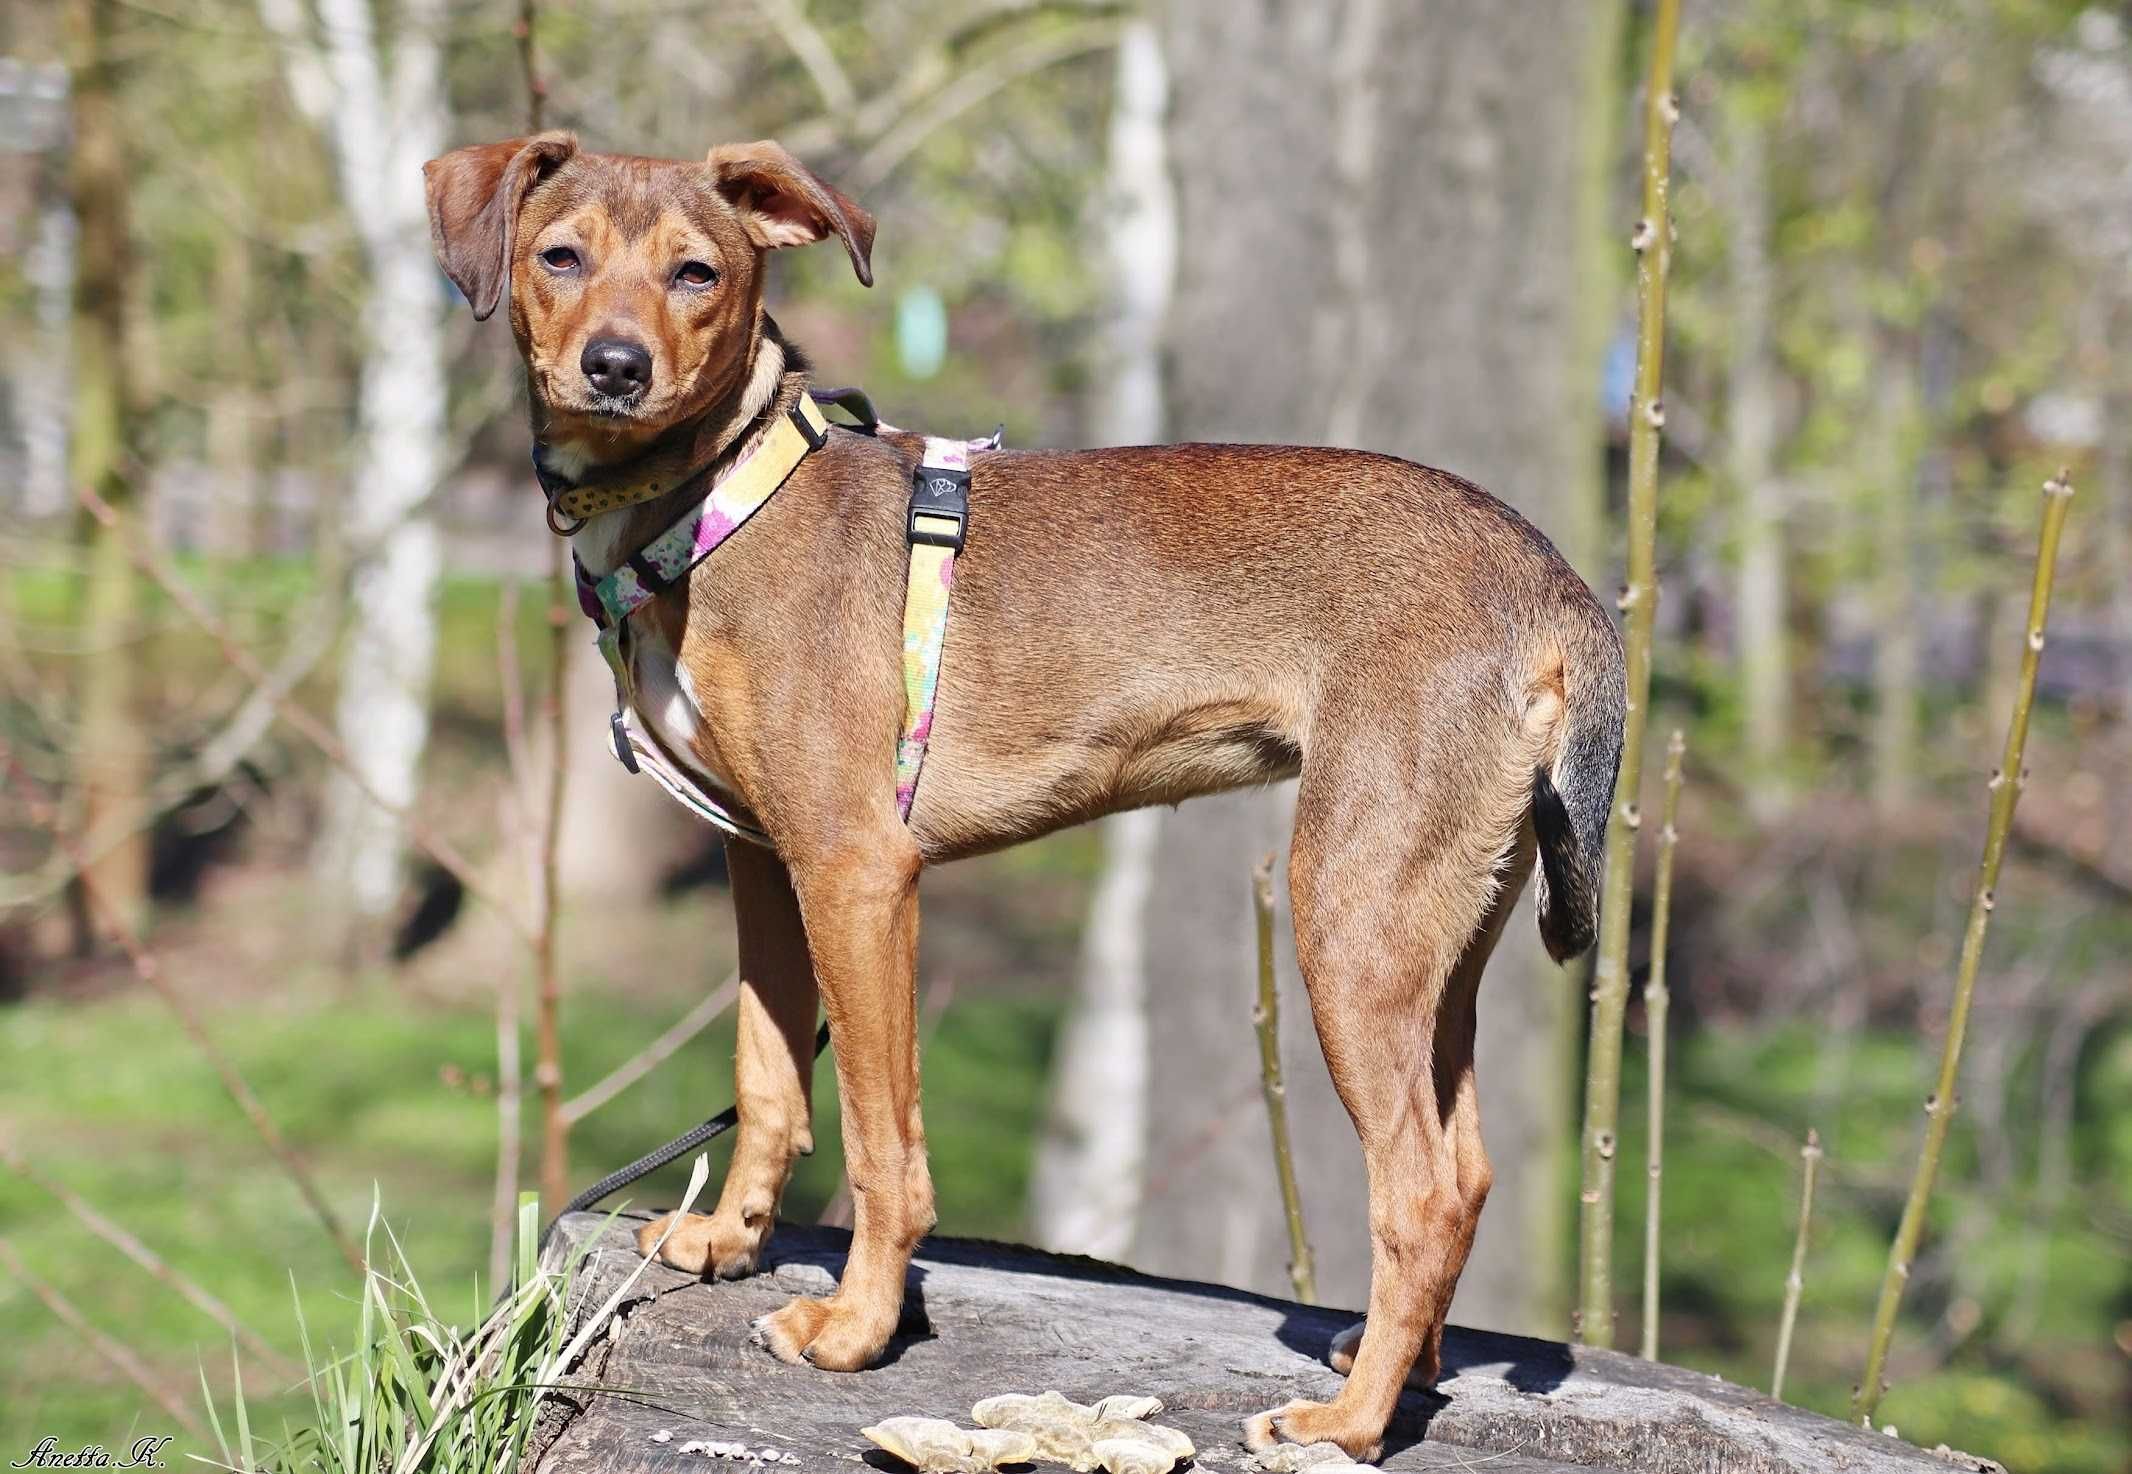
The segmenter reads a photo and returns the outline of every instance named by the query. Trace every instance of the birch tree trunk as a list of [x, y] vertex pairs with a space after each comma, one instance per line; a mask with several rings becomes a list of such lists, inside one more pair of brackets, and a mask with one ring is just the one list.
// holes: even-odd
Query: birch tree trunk
[[[1514, 25], [1483, 0], [1418, 7], [1376, 0], [1236, 6], [1216, 0], [1174, 0], [1161, 15], [1173, 86], [1167, 133], [1176, 176], [1179, 264], [1168, 333], [1170, 434], [1176, 438], [1347, 443], [1404, 455], [1476, 478], [1564, 535], [1587, 573], [1599, 555], [1598, 343], [1592, 304], [1604, 298], [1603, 240], [1591, 229], [1607, 150], [1590, 144], [1594, 88], [1608, 78], [1617, 7], [1560, 0]], [[1157, 820], [1150, 845], [1126, 851], [1126, 863], [1149, 866], [1146, 895], [1107, 922], [1090, 949], [1126, 947], [1144, 970], [1145, 1034], [1164, 1067], [1148, 1073], [1138, 1196], [1126, 1256], [1142, 1267], [1283, 1293], [1287, 1246], [1259, 1101], [1252, 1027], [1251, 863], [1287, 843], [1293, 785], [1193, 802]], [[1576, 983], [1543, 960], [1528, 913], [1499, 951], [1481, 1001], [1480, 1082], [1498, 1183], [1455, 1313], [1470, 1323], [1560, 1332]], [[1327, 1079], [1295, 971], [1284, 896], [1281, 908], [1282, 1047], [1298, 1166], [1322, 1293], [1331, 1303], [1362, 1304], [1368, 1261], [1360, 1148]]]
[[[1148, 1136], [1147, 908], [1164, 811], [1150, 808], [1114, 816], [1104, 822], [1105, 862], [1084, 935], [1077, 998], [1061, 1044], [1049, 1113], [1032, 1180], [1031, 1219], [1041, 1245], [1118, 1260], [1130, 1253], [1137, 1229]], [[1096, 209], [1104, 230], [1111, 298], [1092, 422], [1093, 439], [1108, 445], [1159, 442], [1164, 426], [1161, 349], [1175, 273], [1177, 226], [1164, 127], [1169, 82], [1160, 37], [1152, 22], [1135, 19], [1120, 33], [1105, 185]]]
[[[345, 532], [355, 563], [337, 714], [338, 731], [370, 784], [389, 801], [404, 806], [414, 800], [428, 728], [441, 543], [428, 502], [444, 474], [447, 394], [443, 315], [448, 305], [432, 262], [420, 166], [444, 149], [448, 117], [438, 38], [447, 18], [445, 0], [408, 0], [395, 11], [396, 32], [388, 48], [369, 0], [315, 0], [259, 0], [262, 17], [283, 43], [289, 88], [300, 108], [326, 131], [370, 277], [361, 327], [364, 348]], [[327, 893], [344, 899], [356, 923], [381, 918], [398, 895], [405, 842], [396, 822], [365, 798], [352, 779], [334, 776], [315, 860]]]

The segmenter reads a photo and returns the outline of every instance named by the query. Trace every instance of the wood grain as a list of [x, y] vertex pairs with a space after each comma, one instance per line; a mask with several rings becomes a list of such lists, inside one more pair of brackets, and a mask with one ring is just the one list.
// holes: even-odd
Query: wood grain
[[[655, 1264], [575, 1377], [605, 1390], [554, 1403], [527, 1465], [538, 1474], [707, 1474], [751, 1467], [680, 1450], [690, 1440], [728, 1441], [796, 1456], [799, 1470], [897, 1466], [858, 1435], [859, 1426], [902, 1413], [967, 1420], [971, 1403], [993, 1393], [1055, 1389], [1084, 1402], [1109, 1393], [1156, 1394], [1167, 1404], [1161, 1420], [1190, 1434], [1207, 1470], [1251, 1474], [1238, 1434], [1244, 1417], [1294, 1396], [1329, 1398], [1339, 1381], [1322, 1361], [1329, 1339], [1355, 1316], [1203, 1284], [1153, 1278], [1103, 1263], [976, 1241], [928, 1239], [912, 1266], [905, 1321], [882, 1367], [854, 1376], [784, 1366], [749, 1342], [749, 1321], [797, 1294], [826, 1294], [842, 1264], [849, 1236], [840, 1230], [780, 1225], [761, 1274], [743, 1281], [708, 1284]], [[1541, 1474], [1568, 1469], [1745, 1474], [1935, 1474], [1997, 1467], [1976, 1459], [1953, 1463], [1892, 1439], [1780, 1404], [1716, 1378], [1619, 1354], [1455, 1328], [1447, 1333], [1441, 1394], [1407, 1393], [1387, 1439], [1386, 1469]], [[574, 1314], [601, 1302], [638, 1262], [629, 1237], [644, 1215], [567, 1218], [550, 1252], [599, 1236], [573, 1295]]]

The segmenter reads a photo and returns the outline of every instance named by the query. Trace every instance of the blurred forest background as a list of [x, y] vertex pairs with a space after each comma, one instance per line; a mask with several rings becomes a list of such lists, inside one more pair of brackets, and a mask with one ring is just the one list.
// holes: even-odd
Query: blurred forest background
[[[534, 498], [516, 361], [502, 322], [474, 325], [431, 260], [418, 165], [448, 147], [527, 131], [517, 0], [19, 0], [0, 10], [0, 741], [0, 1451], [176, 1430], [47, 1299], [73, 1307], [181, 1404], [226, 1380], [232, 1322], [255, 1398], [287, 1385], [295, 1296], [330, 1327], [354, 1282], [319, 1213], [359, 1230], [374, 1193], [432, 1288], [490, 1273], [492, 1206], [546, 1169], [579, 1187], [729, 1100], [731, 923], [715, 839], [607, 753], [608, 680], [575, 622], [550, 630], [555, 550]], [[1978, 999], [1953, 1149], [1906, 1305], [1881, 1421], [2034, 1471], [2132, 1470], [2132, 371], [2132, 10], [2063, 0], [1691, 0], [1682, 23], [1654, 732], [1689, 735], [1676, 895], [1662, 1354], [1766, 1387], [1809, 1126], [1826, 1146], [1788, 1396], [1842, 1413], [1913, 1154], [2021, 638], [2037, 486], [2062, 463], [2078, 483], [2020, 813]], [[1604, 596], [1619, 587], [1641, 6], [1624, 0], [728, 0], [541, 0], [536, 31], [547, 118], [601, 149], [696, 157], [715, 142], [777, 136], [880, 218], [870, 294], [833, 253], [782, 260], [771, 308], [832, 383], [862, 383], [894, 422], [1039, 446], [1221, 437], [1367, 444], [1470, 475], [1534, 517]], [[1283, 841], [1279, 790], [1121, 818], [927, 876], [921, 978], [928, 1115], [944, 1232], [1025, 1238], [1277, 1293], [1288, 1288], [1251, 1040], [1250, 864]], [[1482, 992], [1483, 1118], [1499, 1177], [1455, 1319], [1558, 1337], [1568, 1334], [1585, 974], [1550, 966], [1518, 924]], [[1285, 974], [1286, 1058], [1325, 1296], [1362, 1303], [1360, 1158]], [[1642, 1113], [1627, 1108], [1616, 1276], [1628, 1325], [1641, 1246]], [[840, 1212], [835, 1104], [828, 1089], [787, 1213]], [[186, 1030], [227, 1054], [316, 1186], [314, 1212]], [[124, 1261], [81, 1214], [96, 1209], [214, 1296], [219, 1318]], [[145, 544], [214, 612], [224, 644], [127, 556]], [[541, 867], [552, 765], [565, 773], [555, 887]], [[276, 706], [313, 713], [353, 754], [334, 764]], [[559, 1022], [558, 1075], [533, 1068], [535, 1026]], [[84, 486], [121, 510], [119, 536], [81, 510]], [[563, 757], [541, 715], [561, 689]]]

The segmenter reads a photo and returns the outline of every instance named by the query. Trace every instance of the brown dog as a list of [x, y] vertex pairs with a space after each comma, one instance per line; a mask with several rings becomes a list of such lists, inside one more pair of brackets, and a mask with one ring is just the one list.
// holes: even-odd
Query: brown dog
[[[757, 1266], [795, 1155], [810, 1149], [811, 1040], [819, 997], [832, 1028], [856, 1227], [843, 1281], [830, 1298], [795, 1300], [757, 1326], [780, 1359], [854, 1371], [878, 1358], [898, 1324], [908, 1260], [935, 1217], [920, 1110], [913, 984], [919, 869], [1125, 809], [1301, 775], [1289, 876], [1299, 957], [1323, 1051], [1368, 1159], [1373, 1269], [1368, 1315], [1346, 1385], [1330, 1405], [1296, 1401], [1251, 1421], [1251, 1442], [1332, 1440], [1359, 1458], [1375, 1454], [1404, 1381], [1435, 1378], [1443, 1322], [1491, 1180], [1478, 1125], [1471, 1054], [1478, 975], [1538, 855], [1540, 931], [1557, 958], [1587, 947], [1624, 710], [1622, 654], [1611, 620], [1546, 539], [1513, 511], [1458, 477], [1382, 456], [1339, 450], [1203, 445], [976, 456], [969, 543], [958, 564], [931, 751], [907, 825], [894, 804], [907, 499], [919, 441], [838, 430], [714, 557], [630, 621], [636, 714], [694, 779], [755, 819], [775, 848], [729, 845], [743, 975], [736, 1068], [740, 1134], [717, 1210], [679, 1223], [662, 1253], [684, 1270], [737, 1277]], [[627, 478], [635, 467], [723, 467], [748, 450], [806, 390], [807, 365], [763, 311], [764, 253], [836, 235], [866, 282], [873, 220], [772, 143], [716, 148], [703, 164], [581, 153], [567, 134], [454, 151], [425, 167], [438, 257], [481, 317], [507, 298], [543, 455], [567, 474]], [[653, 501], [594, 517], [576, 537], [578, 557], [601, 574], [651, 538], [702, 492], [700, 480]]]

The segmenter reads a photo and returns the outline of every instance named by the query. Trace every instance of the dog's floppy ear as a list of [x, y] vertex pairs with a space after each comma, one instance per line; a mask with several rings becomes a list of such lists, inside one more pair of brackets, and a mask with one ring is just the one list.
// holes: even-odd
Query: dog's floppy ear
[[508, 282], [517, 217], [526, 194], [539, 179], [577, 153], [577, 140], [572, 133], [558, 131], [491, 144], [461, 148], [423, 165], [433, 247], [441, 268], [466, 297], [477, 320], [487, 319], [498, 306]]
[[767, 141], [714, 147], [705, 159], [718, 191], [738, 211], [755, 244], [765, 249], [813, 243], [833, 233], [843, 242], [860, 283], [871, 287], [870, 253], [875, 231], [875, 220], [867, 211], [822, 181], [776, 142]]

